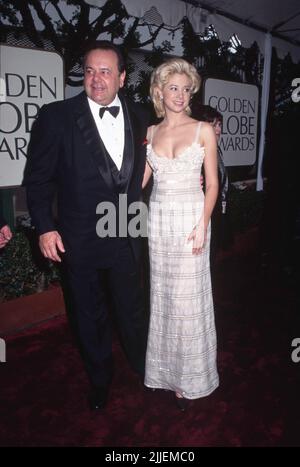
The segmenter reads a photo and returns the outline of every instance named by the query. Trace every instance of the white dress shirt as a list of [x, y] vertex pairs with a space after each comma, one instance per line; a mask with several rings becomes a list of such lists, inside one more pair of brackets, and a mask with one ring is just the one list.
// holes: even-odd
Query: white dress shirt
[[105, 111], [101, 119], [99, 115], [99, 111], [102, 106], [98, 104], [89, 98], [88, 97], [88, 102], [96, 124], [100, 136], [110, 156], [119, 170], [121, 169], [123, 159], [124, 143], [124, 117], [121, 103], [119, 98], [117, 95], [115, 98], [107, 107], [116, 105], [120, 107], [120, 110], [117, 117], [113, 117], [108, 111]]

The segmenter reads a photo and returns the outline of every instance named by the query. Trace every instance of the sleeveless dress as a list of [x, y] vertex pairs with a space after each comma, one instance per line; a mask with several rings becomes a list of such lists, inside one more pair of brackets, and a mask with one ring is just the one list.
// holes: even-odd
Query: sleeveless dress
[[188, 399], [194, 399], [208, 395], [218, 387], [219, 381], [216, 365], [216, 336], [209, 261], [210, 223], [207, 230], [207, 239], [203, 252], [198, 255], [192, 255], [192, 241], [187, 242], [187, 238], [203, 214], [204, 196], [200, 183], [200, 175], [205, 152], [198, 142], [201, 123], [199, 123], [193, 143], [174, 159], [155, 154], [152, 145], [154, 126], [147, 148], [147, 160], [153, 171], [153, 187], [149, 202], [148, 234], [150, 265], [150, 304], [151, 310], [146, 359], [145, 383], [147, 387], [164, 389], [178, 392]]

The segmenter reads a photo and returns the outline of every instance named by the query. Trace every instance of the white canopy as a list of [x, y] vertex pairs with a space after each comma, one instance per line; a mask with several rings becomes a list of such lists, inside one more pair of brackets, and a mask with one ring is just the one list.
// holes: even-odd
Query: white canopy
[[300, 46], [300, 4], [299, 0], [253, 0], [249, 1], [245, 0], [184, 0], [188, 2], [205, 6], [209, 9], [214, 9], [216, 13], [228, 15], [241, 21], [245, 24], [262, 29], [262, 32], [269, 32], [275, 34], [279, 34], [289, 40], [296, 41]]
[[[291, 40], [300, 42], [300, 5], [299, 0], [250, 0], [125, 0], [121, 0], [129, 15], [142, 18], [152, 7], [156, 8], [165, 24], [170, 27], [176, 27], [185, 16], [189, 19], [195, 32], [202, 33], [207, 25], [213, 24], [221, 40], [228, 40], [235, 33], [240, 39], [243, 46], [248, 47], [256, 40], [262, 52], [265, 46], [265, 33], [269, 32], [272, 36], [272, 45], [276, 47], [279, 56], [283, 57], [289, 52], [296, 63], [300, 60], [300, 46], [274, 36], [274, 33]], [[102, 7], [108, 0], [85, 0], [91, 5]], [[231, 19], [235, 17], [238, 21]]]

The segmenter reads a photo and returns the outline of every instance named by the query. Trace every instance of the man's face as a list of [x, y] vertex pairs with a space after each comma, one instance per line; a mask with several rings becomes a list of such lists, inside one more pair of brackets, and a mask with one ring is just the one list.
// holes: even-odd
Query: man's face
[[120, 73], [118, 69], [118, 58], [115, 52], [110, 50], [103, 50], [97, 49], [90, 51], [86, 58], [84, 72], [84, 88], [88, 97], [100, 105], [107, 106], [113, 101], [120, 88], [123, 87], [126, 73]]

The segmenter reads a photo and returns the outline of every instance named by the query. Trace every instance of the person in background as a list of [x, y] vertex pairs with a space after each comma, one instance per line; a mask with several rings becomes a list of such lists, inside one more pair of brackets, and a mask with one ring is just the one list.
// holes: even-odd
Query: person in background
[[9, 241], [10, 241], [12, 237], [12, 233], [10, 228], [3, 217], [0, 214], [0, 248], [4, 248]]
[[[152, 71], [150, 93], [157, 116], [164, 118], [159, 124], [149, 127], [147, 137], [147, 161], [143, 184], [145, 186], [153, 173], [153, 187], [150, 197], [148, 230], [150, 266], [150, 325], [148, 337], [145, 378], [145, 385], [153, 389], [158, 388], [172, 391], [176, 397], [176, 404], [181, 410], [185, 410], [190, 400], [207, 396], [218, 387], [219, 379], [216, 364], [216, 339], [209, 259], [210, 239], [210, 219], [217, 197], [218, 189], [216, 136], [210, 124], [190, 118], [190, 100], [200, 87], [200, 78], [194, 66], [179, 57], [167, 61]], [[206, 190], [204, 194], [199, 182], [203, 163], [206, 180]]]

